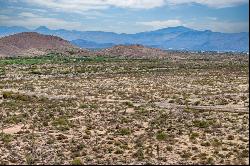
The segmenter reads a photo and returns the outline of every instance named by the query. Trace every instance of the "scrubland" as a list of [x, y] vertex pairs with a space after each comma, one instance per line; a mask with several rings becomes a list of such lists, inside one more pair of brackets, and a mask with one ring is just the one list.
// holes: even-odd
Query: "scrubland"
[[220, 58], [213, 56], [198, 56], [175, 59], [168, 58], [164, 59], [123, 59], [108, 57], [62, 57], [51, 54], [47, 56], [31, 58], [10, 58], [0, 59], [0, 123], [0, 164], [249, 164], [249, 73], [248, 56], [231, 56]]

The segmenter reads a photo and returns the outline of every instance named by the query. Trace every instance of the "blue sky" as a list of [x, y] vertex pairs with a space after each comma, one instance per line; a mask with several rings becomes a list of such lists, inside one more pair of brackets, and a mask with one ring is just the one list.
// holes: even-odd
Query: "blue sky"
[[52, 29], [58, 29], [79, 30], [83, 31], [88, 30], [92, 31], [94, 30], [107, 31], [121, 33], [133, 33], [152, 30], [169, 27], [180, 26], [184, 26], [199, 30], [208, 30], [223, 32], [248, 32], [249, 26], [249, 0], [0, 0], [0, 26], [23, 26], [32, 29], [42, 26], [46, 26]]

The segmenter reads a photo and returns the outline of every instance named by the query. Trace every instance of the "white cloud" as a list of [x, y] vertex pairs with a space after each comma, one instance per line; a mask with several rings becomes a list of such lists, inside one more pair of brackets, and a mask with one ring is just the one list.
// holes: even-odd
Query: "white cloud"
[[217, 17], [207, 17], [207, 19], [211, 20], [215, 20], [214, 21], [218, 19]]
[[19, 17], [13, 17], [4, 15], [0, 15], [1, 23], [1, 25], [10, 26], [22, 26], [33, 29], [36, 28], [40, 26], [46, 26], [52, 29], [61, 29], [62, 27], [66, 29], [72, 30], [77, 29], [81, 29], [85, 27], [80, 23], [78, 22], [66, 21], [61, 19], [55, 18], [51, 18], [39, 16], [32, 13], [21, 13], [17, 16]]
[[22, 17], [34, 17], [32, 18], [37, 17], [38, 17], [38, 15], [28, 12], [24, 12], [17, 14]]
[[182, 21], [180, 20], [168, 20], [158, 21], [159, 20], [155, 21], [141, 22], [139, 22], [135, 23], [139, 25], [144, 25], [152, 27], [153, 29], [157, 29], [169, 27], [173, 27], [182, 25]]
[[204, 21], [194, 20], [177, 20], [179, 19], [171, 20], [164, 20], [160, 21], [158, 20], [143, 22], [138, 22], [135, 24], [146, 26], [145, 29], [149, 30], [153, 30], [170, 27], [183, 26], [198, 30], [211, 30], [215, 32], [224, 32], [228, 33], [243, 32], [248, 32], [249, 30], [249, 22], [239, 22], [235, 21], [235, 22], [230, 21], [226, 21], [218, 20], [217, 18], [213, 17], [206, 17], [208, 18], [204, 18]]
[[[134, 25], [134, 29], [139, 29], [136, 31], [141, 32], [147, 30], [153, 30], [170, 27], [181, 26], [185, 26], [193, 29], [200, 30], [211, 30], [217, 32], [226, 32], [230, 33], [241, 32], [249, 32], [249, 22], [236, 22], [224, 21], [213, 18], [208, 17], [203, 19], [205, 21], [194, 20], [196, 19], [188, 20], [180, 20], [176, 19], [168, 20], [161, 20], [163, 21], [158, 20], [150, 21], [138, 22]], [[16, 17], [14, 16], [0, 15], [0, 21], [1, 19], [0, 25], [9, 26], [23, 26], [32, 29], [36, 28], [40, 26], [46, 26], [51, 29], [62, 29], [60, 28], [71, 30], [98, 30], [97, 26], [93, 29], [90, 25], [86, 25], [82, 23], [73, 21], [67, 21], [62, 19], [56, 18], [52, 18], [40, 16], [33, 13], [23, 12]], [[103, 27], [102, 26], [102, 30], [119, 32], [123, 33], [124, 31], [120, 32], [125, 22], [118, 22], [117, 26]], [[130, 32], [133, 33], [133, 31]]]
[[246, 3], [249, 3], [249, 0], [166, 0], [167, 3], [171, 5], [175, 5], [186, 4], [195, 3], [208, 6], [211, 7], [218, 8], [222, 8], [235, 6]]
[[27, 3], [44, 7], [51, 8], [58, 10], [69, 11], [74, 12], [81, 12], [91, 10], [95, 10], [106, 9], [112, 6], [116, 7], [125, 8], [131, 8], [146, 9], [158, 7], [162, 6], [165, 4], [165, 0], [90, 0], [63, 0], [25, 0], [26, 2]]
[[[17, 2], [28, 4], [26, 7], [11, 6], [6, 9], [0, 9], [0, 24], [10, 26], [25, 26], [31, 28], [35, 28], [41, 25], [45, 25], [52, 29], [56, 29], [60, 28], [71, 29], [85, 30], [89, 28], [91, 30], [101, 27], [96, 27], [93, 28], [91, 24], [85, 24], [80, 20], [68, 21], [63, 18], [56, 18], [58, 13], [54, 12], [56, 11], [74, 13], [79, 13], [83, 15], [88, 19], [95, 19], [99, 17], [116, 17], [108, 14], [100, 10], [108, 9], [111, 7], [127, 8], [134, 9], [147, 9], [154, 8], [166, 5], [170, 6], [175, 5], [191, 4], [196, 3], [215, 8], [220, 8], [234, 6], [249, 2], [249, 0], [15, 0], [11, 2], [19, 1]], [[215, 17], [206, 17], [203, 21], [199, 20], [180, 20], [176, 18], [162, 21], [158, 20], [139, 22], [132, 26], [141, 30], [142, 31], [146, 29], [158, 29], [168, 27], [180, 26], [181, 25], [190, 27], [196, 29], [210, 29], [214, 31], [231, 32], [241, 31], [249, 27], [249, 22], [236, 22], [220, 21]], [[26, 12], [24, 12], [17, 14], [17, 17], [8, 15], [16, 9]], [[114, 23], [110, 29], [110, 31], [120, 24], [116, 24]], [[104, 30], [106, 25], [101, 26]], [[33, 13], [40, 13], [38, 15]], [[120, 29], [124, 29], [122, 26]], [[134, 29], [132, 28], [126, 28], [129, 29]]]
[[225, 32], [229, 33], [242, 32], [248, 32], [249, 30], [249, 22], [232, 22], [228, 21], [214, 20], [209, 20], [205, 22], [187, 22], [186, 25], [187, 26], [191, 28], [193, 28], [199, 30], [211, 30], [217, 32]]
[[142, 8], [146, 9], [158, 7], [162, 6], [166, 3], [165, 2], [164, 0], [108, 0], [106, 1], [108, 5], [117, 6], [115, 7], [130, 8]]
[[10, 17], [5, 15], [0, 15], [0, 19], [2, 23], [2, 20], [6, 20], [10, 19]]
[[110, 7], [130, 8], [133, 9], [147, 9], [159, 7], [166, 5], [174, 5], [189, 4], [196, 3], [204, 5], [211, 7], [218, 8], [229, 7], [234, 6], [245, 3], [249, 3], [249, 0], [23, 0], [22, 2], [36, 6], [52, 9], [57, 11], [72, 12], [80, 13], [85, 12], [91, 10], [100, 10], [107, 9]]

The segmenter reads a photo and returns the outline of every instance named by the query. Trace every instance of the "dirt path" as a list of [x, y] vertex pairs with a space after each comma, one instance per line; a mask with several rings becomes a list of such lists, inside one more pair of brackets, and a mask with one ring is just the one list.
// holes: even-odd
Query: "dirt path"
[[[249, 108], [244, 107], [240, 107], [231, 105], [229, 106], [227, 105], [223, 106], [225, 105], [213, 106], [190, 106], [189, 104], [188, 108], [193, 109], [199, 110], [212, 111], [230, 112], [235, 113], [249, 113]], [[179, 105], [171, 103], [165, 102], [167, 101], [164, 101], [160, 102], [155, 102], [155, 104], [157, 107], [164, 108], [173, 108], [184, 109], [188, 107], [185, 105]]]
[[[164, 108], [171, 108], [184, 109], [188, 107], [188, 108], [192, 109], [210, 111], [219, 111], [223, 112], [242, 113], [249, 113], [249, 108], [235, 105], [228, 105], [208, 106], [194, 106], [188, 105], [190, 106], [183, 105], [179, 105], [171, 103], [166, 102], [168, 101], [163, 101], [161, 102], [155, 102], [155, 104], [157, 107]], [[14, 89], [3, 89], [0, 91], [6, 91], [23, 94], [29, 96], [35, 96], [39, 98], [41, 97], [45, 97], [49, 99], [58, 99], [56, 100], [65, 99], [76, 99], [78, 98], [74, 95], [49, 95], [45, 93], [41, 93], [25, 91]], [[86, 96], [85, 99], [92, 101], [111, 102], [116, 102], [120, 103], [129, 102], [133, 103], [134, 102], [127, 100], [118, 100], [106, 98], [107, 99], [97, 98], [96, 98], [92, 96]], [[141, 105], [142, 103], [141, 104], [137, 103], [134, 103], [136, 105]], [[1, 99], [0, 101], [1, 103]]]

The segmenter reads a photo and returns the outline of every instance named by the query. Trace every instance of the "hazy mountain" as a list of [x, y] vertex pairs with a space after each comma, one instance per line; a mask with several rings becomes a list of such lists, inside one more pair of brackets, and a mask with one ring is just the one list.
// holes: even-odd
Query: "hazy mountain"
[[98, 43], [90, 41], [87, 41], [82, 39], [78, 39], [76, 40], [72, 40], [71, 43], [76, 46], [83, 48], [91, 49], [95, 49], [99, 48], [98, 49], [111, 47], [115, 45], [116, 44], [110, 43]]
[[44, 26], [42, 26], [34, 30], [29, 30], [25, 28], [21, 27], [0, 27], [0, 36], [4, 36], [15, 33], [22, 32], [32, 31], [44, 34], [51, 35], [55, 35], [60, 37], [66, 40], [72, 41], [72, 44], [76, 45], [83, 48], [104, 48], [109, 47], [114, 45], [125, 44], [138, 44], [165, 49], [174, 49], [178, 50], [182, 49], [187, 50], [215, 51], [249, 51], [249, 33], [244, 32], [242, 33], [227, 33], [213, 32], [209, 30], [204, 31], [200, 31], [181, 26], [175, 27], [171, 27], [157, 30], [153, 31], [144, 32], [133, 34], [124, 34], [126, 33], [119, 34], [111, 32], [93, 31], [81, 31], [58, 29], [60, 30], [51, 30]]
[[8, 27], [4, 26], [0, 26], [0, 37], [11, 35], [17, 33], [23, 32], [27, 32], [31, 30], [28, 29], [23, 27], [18, 26]]

